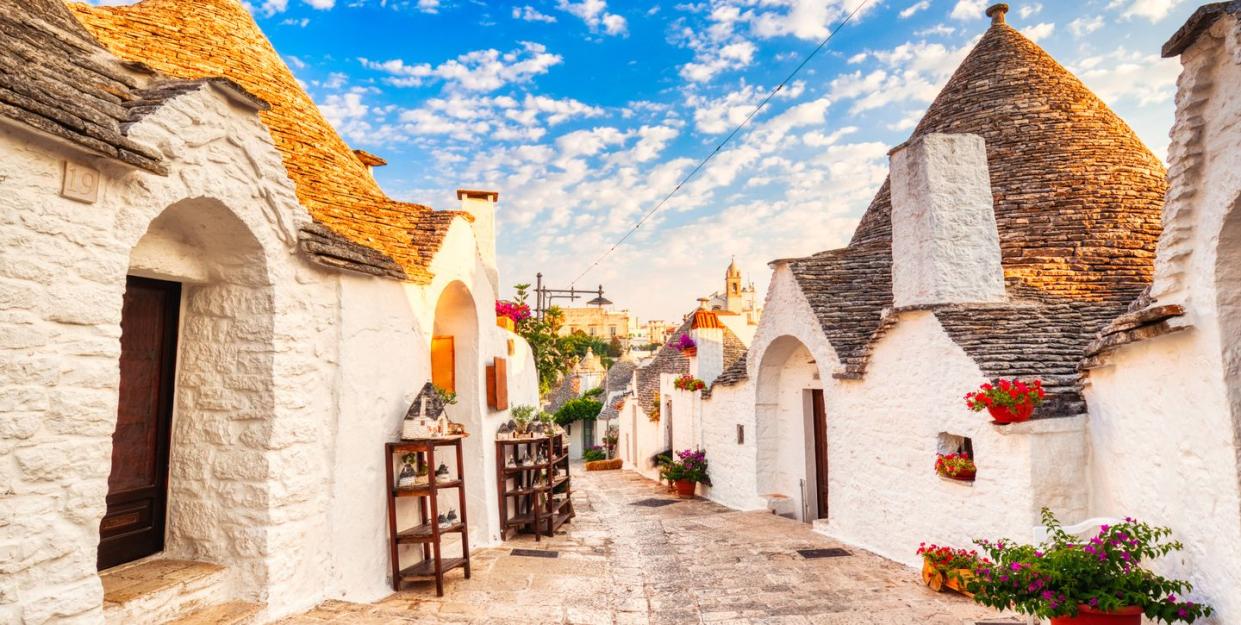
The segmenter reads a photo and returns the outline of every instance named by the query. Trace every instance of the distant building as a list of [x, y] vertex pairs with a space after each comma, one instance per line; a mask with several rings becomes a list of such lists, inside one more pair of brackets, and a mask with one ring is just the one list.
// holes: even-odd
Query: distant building
[[662, 320], [652, 320], [646, 322], [644, 332], [644, 339], [648, 344], [661, 345], [668, 340], [678, 327], [677, 324], [673, 324]]
[[725, 288], [712, 294], [707, 298], [706, 309], [720, 313], [731, 313], [744, 316], [748, 325], [757, 325], [762, 313], [762, 309], [757, 297], [757, 290], [753, 282], [743, 285], [743, 277], [734, 259], [727, 268], [725, 278]]
[[631, 336], [637, 334], [636, 317], [631, 316], [629, 310], [613, 311], [600, 306], [562, 309], [565, 318], [560, 331], [562, 337], [579, 331], [589, 336], [598, 337], [605, 341], [609, 341], [614, 337], [619, 337], [627, 349]]

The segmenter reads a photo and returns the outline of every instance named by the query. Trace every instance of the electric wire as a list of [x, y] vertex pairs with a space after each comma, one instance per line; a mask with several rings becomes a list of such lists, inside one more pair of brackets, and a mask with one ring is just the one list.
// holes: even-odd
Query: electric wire
[[857, 15], [872, 0], [863, 0], [838, 24], [828, 34], [775, 88], [771, 90], [757, 106], [704, 158], [670, 191], [651, 209], [642, 216], [637, 223], [607, 250], [597, 258], [570, 283], [571, 288], [607, 258], [641, 228], [644, 223], [657, 212], [686, 184], [714, 158], [790, 81], [817, 55], [822, 51], [835, 35]]

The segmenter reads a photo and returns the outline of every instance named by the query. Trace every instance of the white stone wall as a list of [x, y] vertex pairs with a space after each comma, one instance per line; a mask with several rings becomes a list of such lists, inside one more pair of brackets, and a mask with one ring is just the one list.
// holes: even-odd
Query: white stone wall
[[[190, 199], [225, 208], [252, 237], [264, 275], [250, 278], [249, 292], [267, 292], [258, 298], [211, 286], [186, 288], [189, 327], [181, 356], [195, 405], [177, 404], [173, 436], [196, 439], [193, 450], [174, 449], [174, 462], [198, 469], [173, 475], [173, 493], [197, 479], [211, 478], [213, 488], [170, 508], [170, 525], [194, 507], [214, 515], [215, 525], [189, 525], [169, 537], [169, 549], [227, 554], [237, 563], [238, 593], [271, 603], [276, 611], [311, 601], [304, 593], [323, 584], [324, 559], [311, 546], [324, 540], [326, 494], [314, 487], [327, 479], [317, 427], [330, 412], [331, 351], [314, 357], [332, 331], [322, 321], [333, 300], [330, 276], [302, 267], [291, 253], [296, 221], [309, 219], [297, 203], [267, 131], [251, 112], [240, 110], [209, 88], [179, 97], [132, 129], [132, 135], [159, 148], [169, 160], [170, 176], [157, 177], [84, 156], [18, 130], [0, 134], [0, 178], [5, 180], [4, 212], [0, 227], [0, 278], [6, 303], [0, 345], [5, 352], [0, 394], [9, 398], [0, 414], [1, 480], [10, 494], [0, 532], [0, 613], [8, 623], [101, 623], [102, 590], [95, 568], [99, 521], [103, 514], [117, 403], [120, 306], [132, 250], [153, 220], [171, 206]], [[104, 174], [98, 202], [84, 205], [58, 197], [65, 158], [98, 166]], [[194, 362], [218, 343], [233, 364], [253, 369], [227, 371], [198, 369]], [[260, 401], [263, 418], [226, 398], [231, 387]], [[234, 313], [216, 341], [210, 338], [213, 312], [231, 308]], [[234, 341], [248, 327], [261, 352], [246, 352]], [[224, 428], [194, 419], [214, 410], [229, 421]], [[221, 268], [229, 258], [207, 257]]]
[[662, 418], [658, 421], [651, 421], [643, 408], [638, 406], [634, 398], [630, 398], [621, 412], [619, 445], [625, 468], [633, 470], [650, 479], [658, 479], [658, 469], [650, 463], [650, 458], [661, 451], [667, 448], [666, 423]]
[[[532, 357], [525, 341], [494, 325], [493, 286], [466, 220], [456, 220], [432, 266], [436, 281], [424, 287], [322, 270], [295, 254], [296, 225], [307, 220], [268, 133], [253, 113], [206, 87], [175, 99], [131, 129], [135, 137], [161, 149], [172, 172], [165, 178], [121, 167], [23, 131], [0, 125], [0, 353], [0, 608], [0, 623], [102, 623], [102, 589], [95, 565], [116, 418], [121, 301], [127, 273], [180, 281], [185, 285], [173, 433], [166, 556], [198, 558], [230, 567], [233, 597], [267, 603], [267, 619], [303, 610], [327, 598], [374, 599], [389, 593], [381, 443], [395, 438], [402, 415], [429, 374], [428, 348], [438, 299], [448, 284], [460, 284], [472, 294], [477, 329], [466, 349], [470, 378], [478, 381], [456, 409], [472, 424], [467, 471], [473, 546], [496, 541], [494, 431], [508, 415], [488, 411], [482, 390], [483, 368], [495, 356], [509, 357], [510, 404], [536, 403], [537, 385]], [[104, 174], [98, 203], [84, 205], [58, 196], [65, 159], [98, 167]]]
[[1153, 291], [1158, 304], [1181, 303], [1187, 314], [1174, 322], [1188, 330], [1120, 348], [1107, 357], [1108, 366], [1090, 371], [1086, 395], [1090, 411], [1092, 514], [1131, 516], [1171, 527], [1186, 548], [1182, 555], [1156, 564], [1159, 572], [1188, 579], [1196, 585], [1195, 599], [1207, 601], [1218, 611], [1211, 623], [1241, 622], [1241, 494], [1238, 487], [1238, 417], [1241, 413], [1241, 314], [1241, 130], [1237, 123], [1241, 110], [1241, 23], [1225, 14], [1182, 55], [1183, 71], [1179, 83], [1177, 120], [1171, 135], [1169, 193]]
[[[703, 449], [707, 451], [707, 458], [713, 483], [712, 487], [700, 487], [702, 495], [729, 507], [744, 510], [763, 509], [766, 504], [758, 495], [756, 460], [756, 435], [754, 427], [754, 392], [752, 383], [748, 381], [732, 386], [715, 386], [709, 399], [702, 401], [702, 427]], [[744, 427], [743, 443], [737, 444], [737, 425]]]

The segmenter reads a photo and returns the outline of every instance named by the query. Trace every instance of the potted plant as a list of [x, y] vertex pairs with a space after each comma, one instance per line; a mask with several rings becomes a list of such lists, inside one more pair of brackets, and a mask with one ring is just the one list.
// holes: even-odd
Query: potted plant
[[1211, 607], [1182, 598], [1193, 589], [1188, 582], [1162, 577], [1141, 567], [1142, 563], [1183, 549], [1181, 543], [1169, 540], [1172, 531], [1127, 518], [1121, 523], [1101, 526], [1096, 536], [1085, 540], [1067, 534], [1050, 510], [1043, 509], [1042, 516], [1050, 538], [1040, 546], [975, 540], [994, 563], [977, 567], [976, 575], [967, 585], [975, 601], [983, 605], [1051, 619], [1052, 625], [1140, 625], [1143, 616], [1167, 623], [1190, 622], [1213, 613]]
[[941, 592], [945, 587], [969, 595], [966, 586], [973, 577], [977, 566], [989, 564], [988, 560], [979, 558], [977, 551], [954, 548], [932, 544], [921, 543], [916, 553], [923, 557], [922, 579], [935, 592]]
[[689, 374], [684, 374], [674, 380], [674, 387], [680, 390], [693, 392], [694, 391], [704, 390], [706, 386], [705, 382]]
[[1045, 400], [1045, 394], [1041, 380], [1036, 380], [1031, 384], [1018, 380], [999, 379], [994, 383], [983, 383], [978, 391], [965, 394], [966, 405], [972, 410], [977, 411], [987, 410], [997, 424], [1007, 424], [1029, 420], [1035, 408]]
[[603, 447], [599, 446], [592, 446], [583, 452], [582, 460], [589, 462], [603, 460], [607, 459], [607, 454]]
[[661, 415], [660, 411], [661, 409], [659, 398], [655, 397], [650, 404], [650, 408], [648, 411], [648, 420], [654, 423], [659, 422]]
[[687, 334], [681, 334], [676, 344], [676, 348], [686, 357], [694, 357], [697, 353], [697, 346], [695, 341]]
[[619, 440], [619, 428], [615, 425], [609, 425], [603, 437], [603, 442], [607, 452], [607, 456], [610, 460], [615, 454], [615, 450]]
[[516, 427], [516, 437], [523, 437], [527, 434], [530, 425], [535, 418], [536, 410], [535, 406], [525, 405], [517, 405], [512, 408], [510, 414], [513, 421]]
[[531, 311], [528, 305], [522, 303], [503, 300], [497, 300], [495, 304], [495, 309], [497, 325], [515, 333], [517, 324], [531, 317]]
[[960, 452], [961, 453], [938, 454], [935, 465], [935, 469], [938, 474], [947, 478], [962, 481], [974, 481], [976, 474], [976, 465], [968, 453]]
[[686, 450], [676, 452], [676, 458], [672, 459], [664, 468], [665, 478], [675, 486], [678, 497], [685, 499], [692, 499], [695, 495], [696, 484], [701, 483], [711, 486], [704, 450]]

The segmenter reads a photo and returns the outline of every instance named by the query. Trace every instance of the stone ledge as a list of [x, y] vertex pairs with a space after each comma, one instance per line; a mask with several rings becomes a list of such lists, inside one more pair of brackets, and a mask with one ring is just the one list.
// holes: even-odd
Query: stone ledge
[[941, 481], [969, 488], [974, 488], [974, 481], [959, 480], [943, 476], [937, 473], [937, 476]]
[[992, 424], [992, 429], [999, 435], [1037, 435], [1084, 432], [1088, 418], [1086, 414], [1080, 414], [1075, 416], [1054, 418], [1036, 419], [1024, 422], [1005, 425]]

